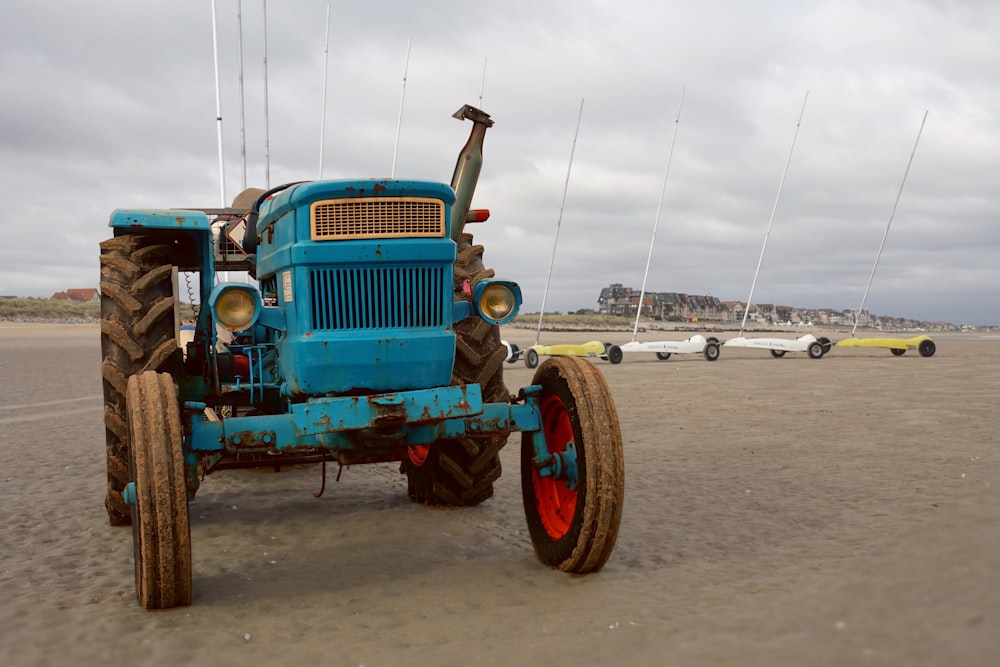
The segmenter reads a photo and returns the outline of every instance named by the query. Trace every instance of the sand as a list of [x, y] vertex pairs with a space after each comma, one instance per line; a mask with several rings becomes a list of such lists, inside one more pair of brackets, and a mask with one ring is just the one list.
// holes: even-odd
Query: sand
[[[207, 477], [191, 509], [194, 570], [194, 605], [165, 612], [146, 612], [134, 599], [131, 529], [109, 527], [102, 504], [105, 481], [98, 327], [90, 325], [0, 325], [0, 657], [4, 665], [655, 665], [996, 665], [1000, 659], [1000, 497], [997, 413], [1000, 402], [1000, 339], [974, 335], [936, 336], [937, 355], [892, 357], [886, 350], [836, 349], [818, 361], [796, 353], [775, 360], [765, 351], [724, 349], [717, 363], [692, 354], [659, 361], [651, 354], [632, 354], [616, 367], [598, 360], [616, 399], [626, 448], [626, 502], [617, 548], [602, 573], [574, 579], [536, 562], [525, 529], [518, 472], [519, 436], [502, 452], [504, 471], [492, 499], [472, 510], [436, 511], [410, 504], [396, 465], [352, 467], [317, 500], [318, 466], [276, 474], [230, 471]], [[629, 334], [544, 334], [542, 342], [628, 341]], [[530, 382], [532, 371], [517, 363], [504, 371], [511, 390]], [[532, 343], [534, 331], [504, 332], [521, 345]]]

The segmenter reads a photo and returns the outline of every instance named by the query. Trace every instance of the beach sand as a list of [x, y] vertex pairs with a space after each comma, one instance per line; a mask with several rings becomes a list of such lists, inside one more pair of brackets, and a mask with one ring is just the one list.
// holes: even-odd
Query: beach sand
[[[146, 612], [135, 600], [131, 530], [107, 526], [98, 327], [91, 325], [0, 325], [0, 655], [4, 665], [590, 665], [996, 665], [1000, 655], [1000, 495], [997, 413], [1000, 405], [1000, 340], [974, 335], [936, 336], [937, 355], [893, 357], [887, 350], [835, 349], [818, 361], [796, 353], [775, 360], [765, 351], [724, 348], [716, 363], [691, 354], [658, 361], [653, 354], [628, 354], [619, 366], [596, 360], [614, 394], [622, 424], [626, 466], [625, 507], [617, 546], [603, 572], [570, 578], [536, 562], [527, 534], [520, 493], [518, 434], [501, 453], [504, 469], [493, 498], [476, 508], [437, 512], [410, 503], [397, 465], [352, 466], [317, 499], [321, 471], [318, 465], [275, 474], [232, 470], [209, 476], [190, 507], [194, 566], [194, 605], [165, 612]], [[629, 333], [545, 333], [541, 342], [629, 341]], [[504, 368], [511, 391], [530, 383], [532, 372], [519, 363]], [[503, 332], [522, 347], [534, 341], [534, 331]]]

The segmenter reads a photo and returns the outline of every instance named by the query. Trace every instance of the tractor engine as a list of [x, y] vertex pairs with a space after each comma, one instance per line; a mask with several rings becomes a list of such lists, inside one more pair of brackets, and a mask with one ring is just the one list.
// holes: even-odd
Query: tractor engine
[[328, 181], [291, 185], [262, 203], [255, 231], [258, 239], [256, 271], [264, 303], [273, 304], [282, 312], [285, 331], [276, 344], [276, 360], [284, 394], [316, 396], [337, 393], [395, 391], [449, 385], [454, 357], [453, 304], [457, 292], [452, 280], [456, 249], [449, 230], [454, 193], [447, 185], [426, 182], [376, 181]]

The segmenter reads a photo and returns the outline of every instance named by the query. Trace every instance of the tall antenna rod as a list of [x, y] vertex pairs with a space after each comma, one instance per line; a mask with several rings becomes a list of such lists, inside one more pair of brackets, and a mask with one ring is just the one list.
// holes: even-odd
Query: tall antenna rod
[[406, 57], [404, 67], [404, 72], [402, 82], [402, 88], [400, 104], [397, 124], [395, 141], [391, 171], [390, 177], [394, 179], [402, 118], [405, 98], [405, 93], [408, 71], [408, 65], [410, 57], [411, 38], [408, 38]]
[[246, 143], [245, 112], [244, 73], [243, 41], [242, 18], [242, 0], [237, 0], [238, 56], [239, 73], [238, 78], [240, 102], [240, 126], [241, 148], [241, 162], [242, 170], [241, 191], [246, 189], [247, 185], [247, 166]]
[[755, 273], [741, 323], [740, 336], [742, 336], [752, 300], [754, 290], [769, 236], [771, 232], [776, 211], [785, 179], [787, 174], [798, 133], [802, 120], [808, 96], [808, 91], [807, 89], [800, 114], [793, 137], [793, 139], [779, 185], [778, 190], [772, 211], [757, 265]]
[[557, 244], [558, 244], [559, 232], [565, 204], [572, 165], [579, 131], [581, 122], [584, 103], [584, 98], [581, 98], [581, 102], [578, 117], [578, 121], [574, 135], [561, 204], [557, 221], [557, 228], [545, 287], [535, 340], [535, 346], [539, 343], [541, 330], [548, 290], [551, 278]]
[[220, 184], [220, 195], [221, 207], [226, 207], [224, 159], [223, 152], [222, 118], [221, 111], [221, 98], [219, 78], [218, 41], [216, 10], [216, 0], [212, 0], [213, 57], [214, 61], [216, 105], [217, 136]]
[[667, 162], [656, 214], [654, 224], [644, 275], [642, 283], [636, 317], [633, 330], [632, 341], [635, 342], [636, 337], [643, 305], [646, 283], [651, 262], [656, 234], [663, 202], [665, 190], [672, 160], [672, 156], [676, 140], [682, 106], [686, 87], [682, 87], [681, 97], [675, 121], [675, 125]]
[[270, 190], [269, 136], [268, 99], [267, 39], [266, 0], [262, 0], [263, 12], [263, 57], [264, 79], [264, 122], [265, 126], [264, 147], [265, 173], [265, 189]]
[[479, 100], [479, 108], [482, 109], [483, 105], [484, 94], [486, 74], [487, 58], [484, 57], [484, 63], [482, 76], [481, 81], [481, 88], [478, 100]]
[[899, 203], [900, 198], [918, 146], [919, 142], [928, 114], [928, 110], [925, 110], [913, 149], [910, 156], [895, 202], [893, 206], [884, 232], [880, 243], [872, 270], [870, 275], [859, 307], [855, 314], [851, 337], [853, 338], [859, 322], [860, 314], [864, 307], [866, 299], [886, 241], [892, 221]]
[[327, 92], [329, 39], [330, 23], [330, 5], [328, 2], [326, 10], [326, 22], [325, 35], [324, 58], [323, 80], [321, 114], [321, 122], [319, 160], [319, 179], [323, 179], [323, 162], [325, 139], [326, 112]]

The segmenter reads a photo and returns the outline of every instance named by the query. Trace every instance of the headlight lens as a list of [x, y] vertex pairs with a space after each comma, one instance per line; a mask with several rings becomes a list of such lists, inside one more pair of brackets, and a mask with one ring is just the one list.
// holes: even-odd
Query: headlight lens
[[519, 294], [516, 285], [499, 281], [488, 284], [477, 290], [475, 294], [477, 309], [483, 318], [493, 323], [502, 324], [513, 318], [520, 304]]
[[242, 331], [248, 328], [255, 321], [258, 311], [257, 300], [254, 293], [248, 290], [237, 287], [233, 287], [223, 290], [214, 301], [214, 313], [217, 321], [226, 328], [233, 331]]

